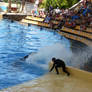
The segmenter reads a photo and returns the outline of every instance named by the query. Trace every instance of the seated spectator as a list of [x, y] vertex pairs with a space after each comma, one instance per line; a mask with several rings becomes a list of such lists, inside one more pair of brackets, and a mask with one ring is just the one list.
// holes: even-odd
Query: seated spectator
[[54, 8], [56, 14], [60, 14], [61, 12], [61, 11], [58, 6], [55, 10]]
[[34, 16], [34, 10], [31, 11], [32, 16]]
[[78, 15], [74, 15], [73, 17], [72, 15], [72, 21], [76, 20], [74, 19], [79, 19], [80, 17]]
[[40, 13], [36, 10], [32, 10], [32, 12], [31, 10], [32, 16], [38, 16], [39, 14]]
[[65, 19], [62, 19], [59, 23], [57, 27], [57, 29], [61, 29], [62, 27], [65, 23]]
[[45, 15], [44, 11], [40, 10], [39, 11], [39, 17], [45, 17]]
[[92, 28], [92, 21], [91, 21], [89, 26]]
[[86, 16], [86, 14], [92, 12], [90, 9], [86, 8], [87, 9], [84, 9], [82, 14], [84, 15], [82, 16]]
[[92, 17], [90, 19], [90, 23], [89, 25], [92, 29]]
[[49, 23], [51, 19], [49, 15], [47, 15], [44, 20], [45, 23]]
[[86, 30], [86, 26], [83, 24], [80, 25], [80, 30], [82, 31]]
[[53, 7], [51, 5], [49, 8], [49, 12], [53, 11]]
[[80, 30], [82, 31], [86, 30], [86, 22], [85, 17], [82, 17], [82, 20], [80, 26]]
[[65, 26], [70, 28], [74, 28], [76, 25], [74, 21], [68, 20], [70, 21], [66, 21], [65, 24]]
[[86, 5], [90, 4], [91, 2], [91, 0], [86, 0]]

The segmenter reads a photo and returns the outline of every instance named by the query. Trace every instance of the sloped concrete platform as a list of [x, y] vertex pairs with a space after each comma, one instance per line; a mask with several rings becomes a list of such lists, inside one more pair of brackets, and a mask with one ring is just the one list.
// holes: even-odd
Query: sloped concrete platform
[[23, 84], [19, 85], [9, 88], [5, 89], [1, 91], [0, 92], [92, 92], [92, 73], [87, 72], [77, 69], [69, 67], [68, 69], [71, 74], [72, 75], [68, 76], [65, 74], [61, 72], [59, 75], [56, 75], [55, 71], [47, 74], [35, 80], [27, 82]]
[[2, 14], [0, 14], [0, 21], [3, 17]]

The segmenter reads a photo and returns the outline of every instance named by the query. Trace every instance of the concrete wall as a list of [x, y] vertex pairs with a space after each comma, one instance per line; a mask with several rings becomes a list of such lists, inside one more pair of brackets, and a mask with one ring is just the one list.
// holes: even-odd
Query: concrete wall
[[11, 15], [4, 14], [3, 17], [4, 19], [8, 19], [12, 20], [19, 21], [25, 18], [26, 16], [27, 15], [22, 15], [10, 14]]

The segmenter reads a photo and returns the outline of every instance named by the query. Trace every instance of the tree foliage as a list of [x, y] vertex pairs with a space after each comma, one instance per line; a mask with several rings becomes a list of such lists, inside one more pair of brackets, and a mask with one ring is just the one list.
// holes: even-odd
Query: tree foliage
[[59, 7], [60, 9], [63, 8], [69, 8], [70, 7], [79, 1], [80, 0], [43, 0], [42, 4], [40, 5], [41, 7], [46, 9], [47, 10], [48, 10], [50, 5], [51, 6], [54, 8], [55, 8]]
[[[11, 0], [12, 3], [19, 2], [21, 0]], [[4, 2], [8, 2], [8, 0], [3, 0]]]
[[8, 0], [3, 0], [4, 2], [8, 2]]

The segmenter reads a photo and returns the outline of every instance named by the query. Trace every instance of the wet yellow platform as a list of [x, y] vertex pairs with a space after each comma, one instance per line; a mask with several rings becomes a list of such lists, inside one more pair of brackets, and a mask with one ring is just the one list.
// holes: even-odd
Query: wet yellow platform
[[53, 72], [49, 73], [35, 80], [27, 82], [23, 84], [19, 85], [9, 88], [5, 89], [2, 91], [0, 91], [1, 92], [92, 92], [92, 73], [87, 72], [83, 71], [73, 68], [68, 68], [69, 72], [70, 70], [71, 75], [69, 76], [67, 76], [67, 75], [63, 73], [58, 75], [57, 76], [55, 72]]

